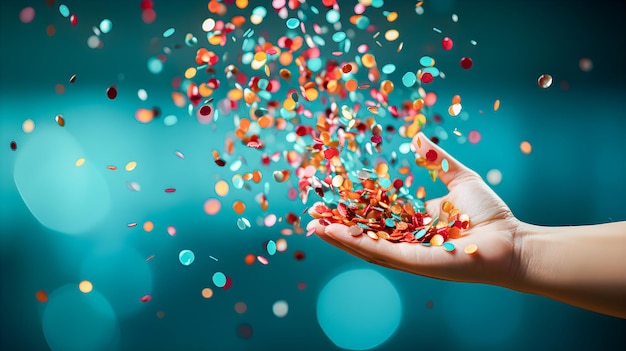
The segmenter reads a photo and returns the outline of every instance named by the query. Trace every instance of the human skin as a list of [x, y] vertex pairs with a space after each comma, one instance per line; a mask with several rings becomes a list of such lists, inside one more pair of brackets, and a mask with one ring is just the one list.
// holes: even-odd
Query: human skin
[[[593, 311], [621, 318], [626, 318], [626, 221], [586, 226], [554, 227], [538, 226], [523, 222], [516, 218], [509, 208], [481, 178], [478, 174], [457, 161], [423, 134], [419, 133], [413, 140], [413, 147], [418, 155], [424, 155], [431, 150], [437, 151], [437, 159], [425, 166], [440, 165], [444, 158], [448, 160], [449, 171], [438, 170], [438, 176], [448, 189], [448, 194], [425, 202], [426, 211], [433, 217], [446, 218], [446, 213], [441, 210], [441, 204], [447, 200], [462, 212], [468, 214], [471, 224], [462, 237], [452, 240], [457, 249], [451, 253], [441, 249], [408, 243], [393, 243], [386, 240], [373, 240], [364, 234], [354, 238], [348, 232], [348, 227], [340, 223], [324, 224], [318, 220], [319, 216], [313, 205], [308, 213], [314, 218], [307, 226], [325, 241], [353, 255], [382, 266], [423, 276], [452, 281], [482, 283], [500, 286], [518, 291], [540, 295]], [[463, 248], [470, 244], [476, 244], [479, 250], [473, 255], [464, 254]]]

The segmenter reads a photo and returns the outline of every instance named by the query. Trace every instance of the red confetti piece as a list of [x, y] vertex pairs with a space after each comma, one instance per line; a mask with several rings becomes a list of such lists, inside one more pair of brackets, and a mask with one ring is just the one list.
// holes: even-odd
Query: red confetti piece
[[76, 26], [77, 24], [77, 16], [74, 14], [73, 13], [70, 17], [70, 21], [73, 26]]
[[444, 37], [442, 40], [442, 46], [444, 49], [445, 50], [451, 50], [453, 46], [453, 40], [448, 37]]
[[422, 83], [427, 84], [433, 81], [434, 79], [433, 75], [430, 73], [427, 72], [422, 74], [420, 79]]
[[370, 138], [371, 142], [372, 142], [377, 144], [383, 141], [382, 136], [378, 135], [374, 135]]
[[331, 159], [335, 156], [339, 156], [339, 152], [336, 147], [335, 149], [333, 146], [333, 148], [329, 148], [325, 150], [324, 151], [324, 155], [326, 159]]
[[472, 67], [473, 63], [472, 59], [468, 57], [464, 57], [460, 60], [460, 64], [463, 69], [469, 69]]
[[11, 150], [15, 151], [17, 148], [17, 143], [15, 141], [11, 141], [10, 144], [10, 146]]
[[294, 258], [299, 261], [302, 261], [305, 257], [305, 253], [303, 251], [299, 250], [294, 253]]
[[151, 301], [152, 297], [152, 296], [148, 294], [149, 295], [144, 295], [144, 296], [140, 298], [140, 302], [146, 303], [147, 302]]
[[106, 93], [108, 98], [112, 100], [116, 98], [117, 96], [117, 89], [115, 86], [111, 86], [107, 89]]
[[166, 188], [165, 191], [167, 193], [172, 193], [176, 192], [176, 189], [174, 188]]
[[434, 150], [429, 150], [426, 154], [426, 159], [431, 162], [433, 162], [437, 159], [438, 155], [436, 151]]

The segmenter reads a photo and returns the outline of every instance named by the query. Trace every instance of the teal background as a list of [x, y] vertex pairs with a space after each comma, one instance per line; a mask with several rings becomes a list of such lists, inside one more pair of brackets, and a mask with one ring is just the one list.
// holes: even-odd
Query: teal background
[[[316, 321], [317, 296], [330, 279], [348, 269], [371, 268], [384, 275], [395, 286], [402, 301], [402, 319], [396, 332], [377, 350], [456, 349], [618, 349], [626, 343], [625, 322], [542, 298], [493, 287], [437, 281], [377, 267], [352, 257], [314, 237], [290, 236], [288, 250], [273, 257], [269, 266], [243, 264], [247, 253], [263, 254], [263, 242], [281, 237], [278, 224], [270, 229], [256, 224], [256, 218], [263, 215], [253, 198], [264, 186], [254, 184], [251, 191], [231, 189], [218, 216], [207, 216], [201, 207], [207, 198], [216, 197], [213, 187], [216, 179], [229, 180], [233, 173], [212, 163], [211, 149], [223, 149], [224, 134], [234, 129], [227, 115], [211, 125], [202, 125], [171, 103], [171, 79], [193, 64], [196, 49], [184, 46], [183, 35], [191, 31], [202, 41], [201, 20], [211, 16], [204, 1], [154, 1], [158, 19], [152, 24], [143, 24], [138, 1], [75, 1], [66, 3], [80, 20], [75, 28], [56, 9], [39, 1], [4, 1], [0, 2], [0, 346], [4, 350], [45, 350], [52, 347], [43, 330], [65, 330], [65, 320], [85, 304], [106, 313], [106, 320], [75, 322], [66, 338], [98, 340], [98, 328], [111, 329], [112, 339], [93, 348], [128, 350], [316, 350], [337, 349]], [[478, 129], [483, 139], [476, 145], [456, 143], [453, 138], [440, 142], [450, 153], [485, 177], [488, 169], [499, 168], [504, 180], [493, 188], [521, 220], [540, 225], [574, 225], [626, 220], [623, 204], [626, 178], [624, 100], [626, 89], [626, 4], [622, 1], [431, 1], [424, 3], [425, 15], [416, 16], [413, 2], [388, 1], [384, 8], [401, 13], [396, 24], [406, 48], [400, 53], [374, 45], [370, 34], [357, 31], [357, 41], [368, 41], [379, 62], [394, 62], [399, 69], [389, 77], [399, 84], [403, 71], [416, 69], [423, 54], [432, 55], [447, 77], [428, 86], [440, 96], [434, 111], [445, 117], [442, 126], [448, 131]], [[14, 174], [21, 152], [31, 151], [23, 182], [42, 185], [41, 203], [59, 205], [58, 214], [49, 218], [62, 227], [87, 222], [99, 215], [103, 189], [76, 185], [85, 177], [39, 166], [51, 160], [74, 162], [80, 156], [65, 134], [60, 134], [53, 117], [61, 112], [67, 121], [63, 132], [74, 137], [93, 172], [100, 173], [111, 198], [104, 220], [74, 235], [43, 227], [18, 193]], [[287, 167], [284, 163], [263, 169], [258, 152], [238, 145], [236, 155], [247, 158], [250, 170], [260, 168], [271, 185], [269, 213], [302, 212], [304, 205], [286, 200], [287, 185], [273, 183], [269, 170]], [[166, 128], [160, 118], [144, 126], [133, 120], [136, 108], [159, 106], [162, 116], [177, 114], [179, 123]], [[164, 46], [183, 45], [169, 56], [163, 72], [155, 76], [146, 69], [146, 61]], [[88, 49], [85, 41], [104, 17], [113, 20], [113, 31], [101, 36], [105, 46], [99, 50]], [[246, 199], [252, 228], [240, 232], [230, 205], [234, 199]], [[71, 305], [78, 294], [64, 287], [85, 279], [94, 281], [93, 300]], [[51, 293], [60, 288], [58, 301], [66, 303], [67, 316], [57, 304], [51, 313], [33, 297], [38, 289]], [[449, 100], [460, 93], [468, 120], [446, 118]], [[218, 269], [234, 279], [230, 291], [213, 287], [210, 276]], [[286, 30], [284, 23], [270, 9], [263, 26], [270, 34]], [[441, 184], [430, 184], [427, 173], [415, 170], [416, 182], [428, 186], [428, 198], [443, 193]], [[289, 314], [280, 320], [272, 314], [272, 304], [281, 298], [289, 302]], [[178, 263], [178, 251], [192, 248], [197, 260], [187, 268]], [[443, 52], [435, 26], [455, 40], [453, 51]], [[33, 23], [20, 23], [18, 11], [32, 5], [37, 12]], [[545, 72], [556, 79], [551, 89], [540, 89], [535, 80]], [[71, 204], [70, 198], [85, 193], [93, 200], [87, 208]], [[243, 322], [253, 327], [252, 339], [239, 338], [236, 331]], [[24, 135], [20, 126], [27, 117], [35, 120], [35, 132]], [[457, 65], [461, 56], [471, 56], [475, 65], [466, 72]], [[585, 56], [594, 61], [591, 72], [580, 71], [578, 61]], [[531, 141], [533, 152], [525, 156], [518, 149], [522, 140]], [[147, 234], [139, 227], [146, 219], [155, 222], [155, 231]], [[110, 101], [104, 92], [111, 85], [118, 86], [119, 96]], [[249, 306], [245, 314], [236, 314], [233, 305], [242, 300]], [[123, 166], [132, 159], [140, 163], [133, 173], [123, 172]], [[128, 192], [126, 181], [139, 181], [142, 191]], [[142, 103], [135, 94], [140, 87], [148, 90], [149, 99]], [[212, 299], [203, 299], [199, 292], [206, 286], [215, 290]], [[383, 28], [393, 27], [379, 14], [371, 19]], [[166, 225], [175, 225], [178, 232], [174, 239], [166, 234]], [[173, 38], [160, 37], [169, 26], [177, 29]], [[283, 134], [278, 133], [272, 150], [281, 150]], [[142, 305], [137, 299], [150, 292], [154, 300]], [[342, 2], [343, 23], [353, 9]], [[296, 249], [305, 251], [303, 262], [292, 258]], [[59, 96], [54, 89], [57, 83], [65, 84], [66, 92]], [[251, 7], [269, 2], [252, 2], [249, 8], [228, 13], [249, 13]], [[56, 26], [55, 36], [45, 35], [48, 23]], [[501, 99], [501, 109], [493, 112], [494, 99]], [[173, 156], [176, 149], [185, 153], [185, 161]], [[177, 187], [176, 194], [164, 194], [166, 187]], [[118, 172], [106, 171], [107, 164], [116, 164]], [[17, 152], [8, 148], [12, 139], [18, 143]], [[297, 282], [307, 282], [306, 290], [297, 290]], [[459, 14], [458, 24], [449, 20], [452, 13]], [[66, 82], [72, 74], [77, 74], [76, 84]], [[135, 229], [125, 227], [130, 222], [140, 223]]]

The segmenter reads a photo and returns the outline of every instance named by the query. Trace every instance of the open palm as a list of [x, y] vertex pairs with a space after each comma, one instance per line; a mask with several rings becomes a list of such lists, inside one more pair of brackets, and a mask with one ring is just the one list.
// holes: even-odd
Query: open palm
[[[432, 149], [436, 152], [437, 158], [428, 163], [432, 165], [440, 165], [443, 159], [448, 159], [449, 171], [438, 170], [438, 176], [448, 188], [448, 194], [426, 202], [426, 210], [431, 216], [446, 220], [448, 215], [440, 209], [443, 201], [449, 201], [462, 212], [470, 216], [470, 228], [463, 231], [463, 236], [457, 239], [449, 239], [456, 245], [456, 250], [448, 252], [439, 247], [427, 247], [412, 243], [393, 243], [386, 240], [373, 240], [365, 235], [354, 237], [348, 233], [348, 227], [342, 224], [335, 223], [325, 226], [318, 221], [319, 214], [313, 209], [308, 212], [315, 219], [308, 224], [308, 229], [315, 228], [315, 233], [324, 240], [364, 260], [383, 266], [424, 276], [448, 280], [485, 283], [506, 286], [517, 276], [519, 264], [519, 245], [516, 245], [516, 232], [520, 222], [513, 215], [508, 207], [487, 185], [478, 174], [461, 164], [432, 142], [424, 134], [420, 133], [412, 140], [417, 154], [424, 155]], [[470, 244], [476, 244], [479, 250], [471, 255], [466, 254], [463, 249]]]

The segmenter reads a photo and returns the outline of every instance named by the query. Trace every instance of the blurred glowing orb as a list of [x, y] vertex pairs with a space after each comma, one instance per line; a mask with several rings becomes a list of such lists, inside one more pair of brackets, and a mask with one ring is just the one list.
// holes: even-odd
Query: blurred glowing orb
[[401, 300], [395, 287], [382, 274], [370, 269], [356, 269], [341, 273], [329, 281], [321, 291], [317, 301], [317, 319], [323, 331], [335, 345], [341, 348], [352, 350], [364, 350], [371, 349], [380, 345], [388, 339], [396, 330], [400, 323], [402, 311]]
[[99, 224], [107, 216], [110, 206], [110, 196], [108, 184], [98, 169], [94, 165], [86, 163], [83, 167], [75, 167], [76, 160], [80, 158], [85, 154], [74, 137], [61, 128], [47, 129], [40, 128], [40, 132], [26, 143], [21, 144], [21, 150], [16, 159], [13, 173], [15, 183], [22, 199], [32, 214], [42, 225], [56, 231], [71, 234], [83, 233]]
[[490, 184], [495, 186], [496, 185], [500, 184], [500, 183], [502, 179], [502, 172], [497, 169], [492, 169], [488, 171], [487, 176], [487, 180]]
[[93, 288], [93, 286], [91, 282], [87, 280], [84, 280], [79, 283], [79, 289], [81, 292], [86, 294], [92, 292]]
[[42, 318], [42, 327], [44, 336], [51, 350], [56, 351], [108, 350], [116, 348], [119, 335], [119, 327], [116, 315], [111, 305], [101, 293], [95, 290], [88, 294], [81, 293], [74, 284], [68, 284], [52, 292], [46, 305]]
[[285, 317], [288, 313], [289, 307], [287, 302], [283, 300], [279, 300], [274, 303], [272, 308], [273, 312], [276, 317], [281, 318]]

